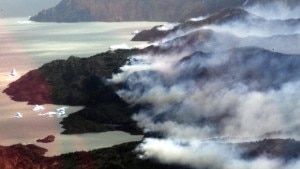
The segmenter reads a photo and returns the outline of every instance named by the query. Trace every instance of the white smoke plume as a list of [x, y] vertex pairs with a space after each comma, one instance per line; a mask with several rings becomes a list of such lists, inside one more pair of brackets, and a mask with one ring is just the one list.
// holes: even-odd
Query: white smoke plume
[[279, 159], [271, 159], [267, 157], [263, 156], [259, 158], [251, 160], [245, 160], [236, 155], [239, 154], [239, 150], [229, 146], [223, 143], [190, 141], [189, 143], [180, 142], [182, 141], [170, 140], [148, 139], [138, 148], [145, 152], [140, 158], [147, 158], [156, 157], [162, 162], [169, 164], [173, 164], [175, 163], [184, 165], [189, 166], [193, 168], [200, 169], [206, 168], [211, 169], [296, 169], [299, 165], [299, 161], [292, 162], [287, 164]]
[[132, 56], [128, 63], [121, 68], [122, 72], [114, 75], [110, 81], [116, 83], [124, 83], [127, 87], [117, 92], [128, 103], [140, 105], [144, 107], [132, 117], [147, 132], [159, 132], [165, 136], [161, 139], [146, 139], [138, 148], [141, 158], [154, 158], [164, 163], [185, 165], [197, 169], [295, 169], [300, 167], [300, 160], [287, 161], [262, 155], [253, 159], [242, 158], [243, 150], [236, 146], [231, 146], [231, 143], [262, 140], [268, 138], [276, 138], [300, 140], [299, 136], [300, 118], [300, 67], [299, 32], [300, 21], [294, 19], [291, 25], [289, 20], [273, 20], [275, 19], [289, 19], [295, 13], [271, 17], [266, 17], [256, 12], [260, 10], [257, 6], [253, 6], [250, 11], [256, 14], [259, 19], [241, 20], [234, 18], [221, 24], [213, 24], [205, 27], [201, 26], [192, 27], [177, 30], [166, 37], [153, 49], [149, 48], [144, 50], [143, 54]]
[[258, 16], [268, 19], [278, 19], [282, 20], [293, 19], [299, 19], [299, 15], [300, 11], [299, 4], [288, 3], [290, 1], [274, 0], [272, 2], [268, 2], [264, 4], [258, 3], [248, 7], [246, 7], [247, 11], [248, 11]]

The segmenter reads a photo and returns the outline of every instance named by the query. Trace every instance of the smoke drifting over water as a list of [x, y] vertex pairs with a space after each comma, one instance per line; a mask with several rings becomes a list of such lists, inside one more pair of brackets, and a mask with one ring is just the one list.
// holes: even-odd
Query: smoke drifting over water
[[132, 104], [143, 105], [143, 109], [132, 116], [146, 132], [159, 132], [165, 136], [161, 139], [147, 139], [137, 148], [142, 153], [140, 158], [155, 158], [165, 163], [174, 163], [186, 165], [193, 168], [226, 169], [295, 169], [300, 167], [299, 160], [286, 161], [263, 156], [246, 160], [241, 155], [245, 150], [229, 144], [235, 142], [257, 141], [269, 138], [290, 138], [299, 140], [300, 116], [299, 118], [300, 100], [300, 52], [298, 48], [300, 19], [285, 20], [291, 18], [300, 18], [300, 13], [294, 8], [291, 14], [280, 13], [280, 16], [269, 16], [260, 15], [261, 6], [248, 7], [248, 12], [241, 9], [231, 9], [225, 19], [220, 19], [210, 25], [192, 26], [187, 27], [180, 25], [184, 30], [176, 28], [159, 42], [155, 42], [158, 46], [145, 49], [145, 54], [131, 57], [129, 63], [121, 68], [122, 72], [114, 75], [111, 81], [126, 84], [126, 88], [117, 92], [123, 99]]

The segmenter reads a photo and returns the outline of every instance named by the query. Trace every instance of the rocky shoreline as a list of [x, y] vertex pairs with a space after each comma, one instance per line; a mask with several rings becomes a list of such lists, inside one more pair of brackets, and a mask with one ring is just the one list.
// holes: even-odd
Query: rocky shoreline
[[[0, 146], [0, 164], [1, 168], [6, 169], [16, 168], [33, 169], [43, 168], [46, 169], [72, 169], [76, 168], [93, 169], [101, 168], [106, 169], [124, 169], [128, 168], [133, 169], [138, 169], [142, 168], [149, 169], [191, 169], [186, 166], [167, 164], [161, 164], [160, 162], [153, 159], [145, 159], [139, 158], [139, 152], [135, 148], [142, 142], [131, 142], [107, 148], [89, 151], [90, 152], [75, 152], [52, 157], [45, 157], [44, 155], [47, 150], [34, 145], [21, 145], [21, 144], [4, 147], [5, 146]], [[268, 140], [264, 140], [256, 142], [251, 142], [231, 145], [234, 147], [238, 146], [242, 147], [246, 150], [243, 154], [243, 158], [250, 160], [263, 155], [269, 158], [281, 158], [286, 162], [296, 159], [300, 156], [300, 142], [293, 140], [272, 139]]]
[[[299, 20], [270, 20], [252, 15], [245, 10], [237, 8], [230, 8], [214, 14], [202, 20], [182, 23], [167, 31], [158, 31], [148, 34], [139, 39], [149, 40], [162, 39], [158, 43], [141, 50], [135, 49], [110, 51], [92, 56], [88, 58], [79, 58], [72, 56], [66, 60], [56, 60], [44, 65], [38, 69], [31, 71], [10, 85], [4, 92], [16, 101], [25, 101], [31, 104], [43, 104], [47, 103], [85, 106], [85, 108], [66, 117], [61, 123], [64, 129], [63, 134], [71, 134], [120, 130], [134, 134], [143, 134], [142, 130], [131, 117], [140, 110], [139, 124], [146, 126], [151, 133], [147, 133], [143, 141], [122, 144], [108, 148], [84, 152], [76, 152], [53, 157], [44, 157], [45, 150], [32, 145], [15, 145], [8, 147], [2, 147], [1, 151], [4, 166], [24, 166], [23, 168], [96, 168], [115, 169], [124, 168], [138, 169], [142, 168], [151, 169], [170, 168], [186, 169], [190, 167], [203, 168], [208, 168], [216, 162], [221, 163], [214, 168], [221, 169], [225, 159], [216, 160], [211, 155], [210, 151], [203, 156], [201, 147], [212, 144], [216, 150], [222, 146], [228, 148], [214, 152], [217, 157], [225, 158], [227, 151], [240, 150], [237, 154], [231, 152], [232, 159], [227, 159], [230, 164], [239, 160], [246, 162], [260, 161], [266, 158], [286, 166], [300, 157], [300, 142], [292, 139], [263, 139], [267, 138], [281, 138], [285, 133], [290, 134], [290, 130], [285, 131], [285, 124], [290, 128], [290, 121], [281, 120], [279, 124], [282, 128], [272, 128], [274, 115], [275, 109], [270, 109], [254, 99], [253, 103], [259, 103], [252, 118], [252, 105], [241, 110], [245, 102], [251, 100], [243, 95], [255, 93], [270, 98], [268, 91], [276, 91], [284, 88], [287, 82], [296, 82], [300, 71], [298, 67], [299, 55], [280, 53], [281, 45], [275, 44], [272, 37], [260, 37], [254, 40], [270, 42], [265, 46], [251, 39], [238, 37], [234, 34], [225, 34], [214, 30], [201, 29], [204, 25], [217, 26], [234, 21], [256, 30], [258, 24], [264, 24], [270, 28], [280, 25], [291, 27], [299, 26]], [[120, 72], [120, 67], [126, 64], [134, 71], [123, 72], [125, 77], [120, 84], [110, 84], [107, 80], [115, 73]], [[212, 158], [212, 163], [194, 163], [194, 166], [189, 163], [196, 153], [198, 158]], [[258, 140], [254, 142], [242, 141], [238, 143], [231, 143], [232, 136], [242, 139], [249, 135], [257, 136], [249, 139]], [[187, 148], [191, 158], [178, 162], [182, 151]], [[138, 57], [128, 61], [129, 56], [145, 54], [145, 60], [138, 60]], [[182, 99], [174, 100], [171, 91], [177, 95], [178, 89]], [[149, 140], [155, 143], [150, 145], [152, 151], [148, 152], [150, 147], [136, 148], [146, 145]], [[172, 161], [168, 160], [174, 148], [178, 148]], [[201, 137], [195, 134], [204, 129], [210, 129], [208, 133], [200, 133]], [[120, 96], [115, 92], [123, 88], [124, 94]], [[224, 100], [231, 101], [224, 106], [218, 107]], [[188, 93], [184, 92], [191, 88], [196, 89]], [[30, 166], [25, 166], [24, 161], [29, 161]], [[208, 105], [207, 110], [198, 110]], [[16, 154], [7, 156], [7, 151]], [[156, 147], [167, 144], [163, 143], [169, 143], [166, 147]], [[165, 63], [157, 66], [158, 61]], [[196, 139], [200, 145], [194, 145]], [[176, 163], [188, 166], [172, 165]], [[169, 97], [159, 98], [164, 94]], [[266, 130], [261, 131], [268, 123]], [[169, 78], [169, 74], [177, 76]], [[172, 67], [165, 69], [167, 64]], [[223, 130], [227, 127], [230, 132]], [[281, 103], [275, 101], [273, 105]], [[275, 52], [274, 45], [278, 46]], [[260, 125], [253, 126], [254, 122]], [[242, 93], [232, 91], [244, 91]], [[222, 96], [227, 95], [236, 98]], [[279, 77], [282, 72], [286, 73]], [[290, 36], [285, 37], [289, 40]]]
[[134, 50], [123, 50], [109, 51], [105, 53], [98, 54], [89, 58], [79, 58], [72, 56], [66, 60], [56, 60], [44, 65], [38, 69], [29, 72], [16, 81], [10, 84], [3, 92], [10, 96], [12, 100], [29, 102], [27, 104], [47, 104], [76, 105], [85, 106], [85, 108], [63, 119], [61, 123], [65, 129], [64, 134], [75, 134], [91, 132], [100, 132], [120, 130], [134, 134], [143, 134], [142, 130], [136, 126], [136, 122], [131, 119], [131, 116], [134, 112], [132, 108], [118, 96], [115, 92], [119, 86], [107, 86], [104, 79], [110, 78], [113, 73], [117, 72], [119, 67], [125, 64], [128, 56], [139, 52]]
[[[30, 72], [11, 84], [4, 92], [11, 96], [11, 98], [17, 101], [27, 101], [31, 104], [37, 103], [41, 104], [46, 103], [84, 105], [85, 108], [68, 116], [61, 122], [65, 130], [62, 134], [71, 134], [120, 130], [134, 134], [143, 134], [143, 132], [131, 118], [132, 113], [138, 110], [136, 108], [132, 108], [115, 94], [115, 90], [119, 89], [120, 86], [107, 86], [101, 79], [110, 77], [112, 73], [117, 72], [119, 67], [124, 64], [130, 55], [144, 52], [148, 50], [159, 50], [155, 48], [151, 47], [144, 51], [132, 50], [124, 50], [110, 51], [87, 58], [82, 59], [71, 56], [68, 60], [54, 61], [45, 65], [38, 69]], [[0, 146], [0, 166], [5, 169], [16, 168], [27, 168], [36, 169], [40, 168], [51, 169], [83, 168], [88, 169], [100, 168], [109, 169], [123, 168], [138, 169], [142, 168], [149, 169], [191, 169], [191, 167], [171, 164], [163, 164], [154, 159], [147, 159], [139, 158], [139, 153], [136, 148], [144, 141], [121, 144], [108, 148], [94, 150], [86, 152], [75, 152], [52, 157], [45, 157], [46, 149], [33, 145], [24, 145], [20, 144], [4, 147], [6, 146]], [[300, 156], [300, 142], [289, 139], [266, 139], [261, 141], [253, 142], [235, 143], [230, 145], [234, 148], [238, 147], [244, 150], [242, 157], [247, 160], [255, 159], [263, 155], [270, 158], [280, 158], [287, 162], [296, 159]], [[144, 138], [164, 138], [160, 133], [148, 133]], [[44, 89], [42, 90], [27, 90], [31, 83], [35, 84], [37, 89]], [[74, 89], [85, 91], [76, 95], [72, 95]], [[91, 88], [91, 92], [86, 92], [87, 88]], [[48, 92], [55, 93], [56, 98]], [[78, 97], [86, 98], [81, 100]], [[64, 91], [60, 96], [60, 91]], [[20, 91], [24, 92], [20, 95]]]
[[59, 156], [49, 157], [45, 157], [44, 155], [47, 150], [43, 148], [31, 144], [29, 145], [25, 145], [19, 144], [5, 147], [0, 145], [0, 167], [3, 169], [10, 169], [14, 168], [23, 169], [37, 169], [41, 168], [48, 169], [75, 169], [73, 168], [92, 169], [102, 168], [105, 169], [118, 169], [125, 168], [138, 169], [142, 168], [149, 169], [171, 169], [175, 168], [182, 169], [188, 169], [185, 167], [173, 165], [167, 165], [161, 164], [154, 160], [145, 160], [139, 159], [134, 151], [136, 146], [141, 142], [133, 142], [131, 143], [127, 143], [107, 148], [85, 152], [77, 152], [73, 153], [63, 154]]
[[[126, 62], [128, 56], [144, 52], [148, 50], [160, 50], [156, 48], [150, 47], [144, 51], [132, 50], [124, 50], [110, 51], [87, 58], [82, 59], [71, 56], [67, 61], [60, 60], [49, 63], [36, 70], [30, 72], [11, 84], [4, 92], [9, 95], [16, 101], [27, 101], [31, 104], [38, 103], [40, 104], [47, 103], [81, 105], [87, 106], [83, 109], [74, 113], [63, 119], [62, 123], [65, 130], [62, 134], [68, 134], [120, 130], [128, 132], [132, 134], [142, 134], [142, 131], [131, 118], [132, 113], [138, 110], [136, 107], [131, 107], [116, 95], [115, 92], [121, 86], [107, 86], [102, 79], [110, 77], [112, 73], [119, 72], [118, 68]], [[149, 169], [191, 169], [190, 167], [170, 164], [163, 164], [154, 159], [147, 159], [139, 158], [139, 153], [136, 149], [141, 142], [133, 142], [102, 149], [94, 150], [87, 152], [75, 152], [52, 157], [45, 157], [46, 149], [33, 145], [25, 145], [19, 144], [6, 147], [0, 147], [0, 166], [5, 169], [14, 168], [30, 168], [34, 169], [41, 168], [50, 169], [71, 168], [92, 168], [117, 169], [123, 168], [138, 169], [142, 168]], [[280, 158], [287, 162], [296, 159], [300, 156], [300, 142], [288, 139], [266, 139], [261, 141], [230, 144], [234, 147], [241, 147], [244, 151], [242, 157], [249, 160], [254, 159], [263, 155], [272, 158]], [[160, 133], [150, 134], [144, 137], [163, 138]], [[36, 88], [41, 90], [28, 90], [29, 84], [35, 84]], [[85, 91], [73, 96], [74, 89]], [[80, 100], [78, 97], [86, 98]], [[24, 92], [20, 96], [20, 91]], [[54, 94], [51, 96], [49, 91]], [[88, 88], [92, 90], [87, 92]]]

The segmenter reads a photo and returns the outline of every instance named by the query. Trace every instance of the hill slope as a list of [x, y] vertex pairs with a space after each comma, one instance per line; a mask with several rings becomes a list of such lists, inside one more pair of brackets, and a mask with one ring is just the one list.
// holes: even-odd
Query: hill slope
[[165, 1], [157, 0], [62, 0], [57, 6], [40, 12], [36, 15], [30, 18], [32, 21], [47, 22], [69, 22], [92, 21], [165, 21], [172, 22], [186, 19], [188, 18], [206, 14], [223, 8], [242, 5], [246, 0], [236, 0], [232, 1], [220, 0], [215, 1], [195, 0], [163, 0]]

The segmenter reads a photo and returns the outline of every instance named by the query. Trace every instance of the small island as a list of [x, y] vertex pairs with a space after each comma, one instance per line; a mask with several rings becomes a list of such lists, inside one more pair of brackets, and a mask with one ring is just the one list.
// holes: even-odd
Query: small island
[[43, 143], [50, 143], [55, 141], [55, 136], [54, 135], [50, 135], [42, 139], [37, 139], [36, 142]]
[[[161, 25], [146, 31], [142, 31], [136, 34], [134, 40], [149, 41], [148, 46], [144, 48], [137, 48], [112, 50], [86, 58], [71, 56], [66, 60], [55, 60], [29, 72], [9, 85], [3, 92], [16, 101], [24, 101], [30, 104], [45, 104], [80, 105], [84, 108], [65, 117], [61, 123], [64, 130], [61, 134], [93, 133], [118, 130], [134, 134], [144, 135], [143, 140], [85, 152], [75, 152], [52, 157], [43, 156], [47, 150], [31, 144], [22, 144], [0, 147], [0, 167], [37, 168], [93, 168], [116, 169], [178, 169], [213, 168], [217, 169], [232, 168], [251, 168], [260, 166], [260, 162], [264, 162], [267, 166], [277, 166], [281, 168], [296, 166], [300, 156], [300, 143], [296, 138], [298, 131], [298, 113], [293, 110], [298, 106], [296, 89], [299, 89], [300, 59], [300, 50], [284, 43], [293, 44], [299, 42], [295, 36], [297, 29], [285, 30], [287, 28], [300, 28], [300, 19], [270, 19], [258, 16], [242, 8], [224, 8], [201, 19], [189, 19], [163, 29]], [[71, 0], [64, 0], [55, 8], [41, 12], [39, 16], [50, 16], [63, 5], [74, 5]], [[50, 136], [36, 141], [44, 143], [54, 141], [55, 136]], [[76, 19], [58, 20], [49, 17], [49, 21], [81, 21]], [[247, 30], [241, 35], [239, 31], [246, 26]], [[115, 21], [127, 20], [116, 16]], [[84, 9], [70, 6], [84, 13]], [[245, 4], [249, 1], [233, 1]], [[87, 16], [83, 21], [90, 20]]]

